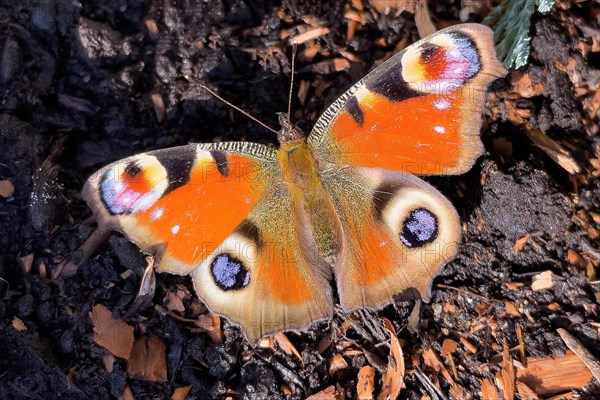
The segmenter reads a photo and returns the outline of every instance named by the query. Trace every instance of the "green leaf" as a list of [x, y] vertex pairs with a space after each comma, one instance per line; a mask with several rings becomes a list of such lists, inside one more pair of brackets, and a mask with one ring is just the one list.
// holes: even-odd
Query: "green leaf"
[[516, 69], [526, 64], [530, 53], [530, 38], [531, 17], [536, 11], [544, 13], [550, 11], [554, 4], [554, 0], [505, 0], [484, 19], [483, 23], [494, 28], [495, 32], [495, 39], [497, 54], [507, 68], [512, 68]]

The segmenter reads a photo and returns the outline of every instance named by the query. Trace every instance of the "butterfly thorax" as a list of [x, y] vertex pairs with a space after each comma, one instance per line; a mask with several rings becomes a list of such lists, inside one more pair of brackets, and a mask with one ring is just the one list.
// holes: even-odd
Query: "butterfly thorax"
[[309, 223], [315, 243], [322, 257], [328, 259], [337, 247], [336, 226], [333, 208], [331, 201], [320, 179], [318, 164], [313, 154], [311, 145], [304, 138], [282, 141], [278, 154], [278, 160], [283, 179], [287, 186], [294, 209], [302, 210]]

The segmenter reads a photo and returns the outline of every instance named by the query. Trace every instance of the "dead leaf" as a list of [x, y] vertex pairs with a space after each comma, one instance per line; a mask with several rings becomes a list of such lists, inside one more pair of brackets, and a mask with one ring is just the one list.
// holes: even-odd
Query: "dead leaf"
[[191, 388], [191, 386], [186, 386], [184, 387], [180, 387], [175, 389], [171, 398], [171, 400], [185, 400], [185, 399]]
[[144, 336], [137, 339], [134, 344], [128, 364], [127, 372], [130, 377], [139, 378], [151, 381], [160, 382], [166, 382], [168, 377], [167, 371], [166, 352], [166, 344], [161, 338], [149, 338]]
[[391, 322], [384, 318], [383, 321], [384, 325], [390, 336], [390, 352], [388, 356], [388, 362], [386, 370], [382, 373], [382, 388], [377, 398], [379, 400], [396, 399], [404, 385], [404, 379], [405, 369], [403, 353], [394, 328]]
[[90, 318], [94, 327], [94, 335], [93, 339], [95, 343], [111, 352], [115, 356], [129, 360], [134, 342], [134, 328], [123, 321], [112, 317], [111, 311], [102, 304], [97, 304], [90, 314]]
[[358, 374], [358, 380], [356, 388], [357, 392], [357, 396], [359, 400], [369, 400], [374, 398], [373, 395], [374, 384], [375, 370], [370, 366], [366, 365], [361, 368]]

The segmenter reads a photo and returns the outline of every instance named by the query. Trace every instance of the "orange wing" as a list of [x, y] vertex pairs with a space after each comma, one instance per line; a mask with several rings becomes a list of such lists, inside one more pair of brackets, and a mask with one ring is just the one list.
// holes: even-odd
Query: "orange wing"
[[505, 75], [506, 71], [496, 58], [492, 39], [493, 33], [489, 28], [475, 24], [464, 24], [442, 30], [414, 44], [391, 58], [352, 87], [326, 110], [317, 122], [308, 139], [319, 159], [336, 163], [400, 170], [422, 175], [459, 174], [469, 170], [483, 149], [479, 136], [481, 121], [480, 115], [485, 99], [485, 91], [492, 81]]
[[257, 144], [243, 143], [220, 143], [216, 144], [195, 144], [136, 155], [112, 164], [96, 172], [87, 182], [84, 188], [83, 195], [97, 218], [101, 230], [114, 229], [123, 232], [144, 250], [158, 255], [157, 271], [186, 274], [196, 267], [243, 221], [260, 199], [273, 185], [277, 171], [275, 151]]
[[196, 292], [211, 310], [241, 324], [251, 340], [280, 330], [299, 328], [315, 320], [331, 316], [334, 310], [330, 283], [331, 268], [318, 254], [305, 212], [301, 207], [294, 206], [286, 185], [281, 179], [276, 151], [257, 144], [238, 143], [198, 144], [140, 154], [105, 167], [92, 176], [85, 185], [83, 195], [96, 216], [101, 229], [115, 229], [123, 232], [144, 250], [156, 256], [157, 271], [191, 275]]
[[377, 308], [393, 301], [393, 296], [400, 294], [417, 295], [409, 289], [416, 289], [424, 300], [429, 299], [431, 282], [440, 270], [456, 253], [460, 239], [460, 220], [451, 203], [433, 187], [410, 173], [363, 167], [334, 167], [323, 172], [322, 181], [329, 194], [338, 218], [341, 235], [334, 271], [341, 307], [347, 311], [365, 306]]

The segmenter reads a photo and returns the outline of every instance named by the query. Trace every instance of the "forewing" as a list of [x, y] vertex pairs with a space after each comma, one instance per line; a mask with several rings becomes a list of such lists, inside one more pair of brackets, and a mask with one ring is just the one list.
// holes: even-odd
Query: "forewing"
[[89, 178], [84, 187], [83, 196], [96, 216], [99, 226], [102, 230], [114, 229], [122, 232], [144, 250], [157, 256], [157, 271], [186, 274], [199, 265], [217, 245], [227, 238], [248, 215], [262, 196], [272, 188], [277, 178], [276, 156], [274, 151], [264, 146], [242, 142], [236, 143], [196, 144], [139, 154], [104, 167]]
[[493, 33], [489, 28], [476, 24], [463, 24], [441, 30], [419, 41], [392, 57], [352, 87], [326, 110], [317, 122], [308, 139], [320, 159], [327, 162], [391, 169], [425, 175], [458, 174], [468, 171], [483, 150], [479, 135], [482, 108], [485, 100], [485, 92], [493, 80], [505, 75], [506, 71], [496, 57], [492, 39]]

